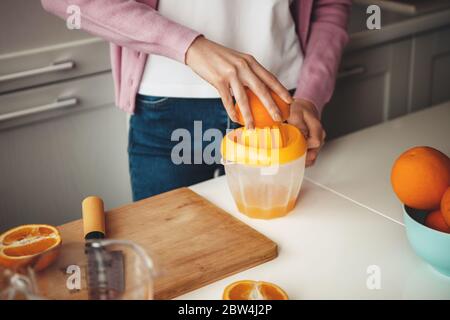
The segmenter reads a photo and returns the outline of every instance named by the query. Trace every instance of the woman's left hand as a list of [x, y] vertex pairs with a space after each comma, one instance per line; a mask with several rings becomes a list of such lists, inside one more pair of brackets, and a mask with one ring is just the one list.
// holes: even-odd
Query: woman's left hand
[[302, 99], [296, 98], [290, 107], [290, 115], [287, 122], [299, 128], [307, 140], [307, 148], [308, 148], [306, 160], [306, 166], [312, 166], [316, 159], [320, 150], [324, 143], [326, 135], [321, 123], [319, 112], [312, 102]]

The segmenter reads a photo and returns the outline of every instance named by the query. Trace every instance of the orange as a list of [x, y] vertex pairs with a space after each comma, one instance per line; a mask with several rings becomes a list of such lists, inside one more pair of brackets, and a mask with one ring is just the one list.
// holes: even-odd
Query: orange
[[224, 291], [223, 296], [223, 300], [288, 300], [288, 296], [281, 288], [276, 285], [272, 283], [260, 281], [245, 280], [241, 280], [233, 283], [227, 286]]
[[7, 231], [0, 236], [0, 265], [8, 268], [15, 269], [31, 266], [37, 271], [43, 270], [55, 260], [58, 254], [61, 243], [61, 238], [59, 232], [55, 227], [49, 225], [31, 224], [17, 227]]
[[448, 233], [450, 233], [450, 228], [445, 221], [441, 211], [439, 209], [428, 214], [425, 220], [425, 225], [429, 227], [430, 228], [443, 232]]
[[398, 157], [393, 166], [391, 173], [391, 181], [393, 189], [399, 199], [405, 204], [413, 208], [425, 210], [433, 210], [439, 208], [442, 197], [444, 193], [450, 184], [450, 159], [444, 154], [437, 150], [430, 147], [419, 146], [409, 149]]
[[441, 210], [443, 217], [449, 227], [450, 225], [450, 187], [448, 187], [441, 200], [441, 205], [440, 203]]
[[[254, 126], [260, 128], [272, 126], [278, 123], [273, 119], [263, 104], [255, 94], [251, 90], [247, 88], [246, 91], [248, 99], [249, 104], [253, 118], [254, 122]], [[289, 116], [290, 110], [290, 105], [277, 95], [275, 92], [271, 91], [271, 95], [274, 101], [280, 110], [281, 115], [283, 121], [287, 120]], [[241, 125], [245, 125], [244, 120], [242, 115], [238, 104], [236, 103], [236, 108], [238, 121]]]

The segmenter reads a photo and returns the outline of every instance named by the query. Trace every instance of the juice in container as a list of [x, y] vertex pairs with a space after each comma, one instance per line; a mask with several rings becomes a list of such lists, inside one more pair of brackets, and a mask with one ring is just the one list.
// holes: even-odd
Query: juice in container
[[239, 211], [253, 218], [268, 219], [284, 216], [294, 208], [300, 189], [304, 173], [307, 145], [302, 133], [294, 126], [287, 124], [277, 124], [270, 127], [250, 129], [242, 127], [229, 132], [223, 139], [221, 149], [228, 185]]

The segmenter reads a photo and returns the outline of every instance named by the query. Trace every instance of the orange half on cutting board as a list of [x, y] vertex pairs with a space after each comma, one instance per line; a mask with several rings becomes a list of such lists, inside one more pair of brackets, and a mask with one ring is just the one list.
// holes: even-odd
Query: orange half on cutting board
[[21, 226], [11, 229], [0, 235], [0, 265], [7, 268], [16, 269], [24, 267], [31, 266], [37, 271], [43, 270], [55, 260], [58, 254], [61, 243], [61, 237], [58, 231], [55, 227], [49, 225], [33, 224]]
[[227, 286], [224, 291], [223, 296], [223, 300], [288, 300], [287, 294], [278, 286], [272, 283], [260, 281], [246, 280], [242, 280], [233, 283]]

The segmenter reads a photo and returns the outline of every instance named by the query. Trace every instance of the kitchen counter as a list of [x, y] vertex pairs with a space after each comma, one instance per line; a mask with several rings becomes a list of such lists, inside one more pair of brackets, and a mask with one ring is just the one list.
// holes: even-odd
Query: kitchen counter
[[[272, 281], [285, 289], [291, 299], [450, 299], [450, 279], [439, 274], [413, 253], [410, 247], [400, 218], [402, 210], [399, 201], [393, 201], [394, 196], [385, 179], [395, 156], [412, 145], [428, 144], [449, 153], [449, 145], [444, 142], [449, 136], [450, 102], [342, 137], [326, 145], [315, 168], [308, 170], [296, 208], [286, 217], [269, 221], [250, 219], [237, 211], [227, 186], [225, 176], [192, 186], [193, 190], [278, 243], [280, 255], [274, 260], [224, 279], [182, 296], [178, 299], [220, 299], [224, 287], [234, 281], [246, 279]], [[380, 276], [380, 286], [375, 288], [370, 285], [374, 269]], [[347, 190], [359, 191], [353, 194]]]
[[390, 182], [390, 171], [395, 160], [401, 153], [414, 146], [430, 146], [450, 155], [450, 101], [446, 103], [417, 112], [353, 133], [332, 141], [324, 146], [315, 166], [308, 170], [307, 176], [316, 183], [341, 195], [349, 198], [358, 203], [366, 205], [398, 223], [402, 224], [402, 212], [399, 208], [398, 200], [392, 190]]
[[392, 12], [397, 12], [403, 14], [414, 15], [426, 13], [450, 8], [450, 0], [354, 0], [354, 4], [367, 5], [378, 5], [380, 8], [388, 10]]
[[386, 9], [381, 8], [381, 29], [377, 30], [368, 30], [366, 24], [369, 14], [366, 13], [367, 5], [354, 3], [351, 13], [348, 28], [350, 36], [350, 40], [345, 50], [348, 52], [403, 38], [412, 36], [417, 34], [423, 32], [437, 28], [450, 24], [450, 7], [442, 8], [440, 10], [417, 14], [413, 16], [399, 13]]

